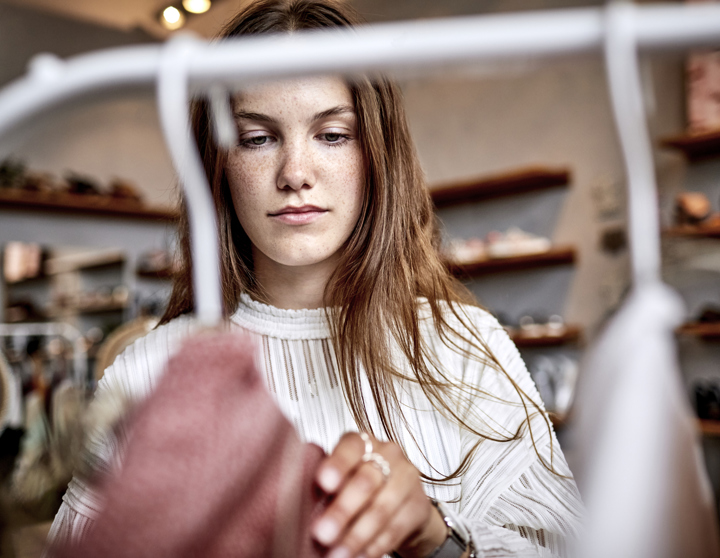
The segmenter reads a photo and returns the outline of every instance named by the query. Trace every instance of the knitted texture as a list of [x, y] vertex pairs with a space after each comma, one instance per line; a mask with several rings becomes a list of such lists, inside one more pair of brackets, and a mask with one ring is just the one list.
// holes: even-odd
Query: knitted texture
[[261, 381], [254, 364], [254, 344], [248, 336], [216, 332], [196, 335], [183, 343], [183, 348], [171, 359], [157, 389], [129, 415], [127, 451], [122, 469], [104, 480], [99, 488], [106, 503], [94, 526], [82, 543], [55, 550], [54, 556], [81, 558], [87, 556], [150, 558], [175, 557], [318, 557], [324, 553], [309, 537], [310, 522], [321, 513], [325, 505], [323, 496], [312, 480], [324, 453], [318, 446], [301, 443], [294, 429], [281, 413]]

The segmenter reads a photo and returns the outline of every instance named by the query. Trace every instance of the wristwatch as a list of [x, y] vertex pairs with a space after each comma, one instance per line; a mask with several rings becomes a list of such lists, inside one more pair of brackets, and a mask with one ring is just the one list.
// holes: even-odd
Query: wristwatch
[[469, 550], [469, 557], [474, 558], [475, 554], [473, 544], [469, 532], [455, 519], [453, 515], [442, 502], [430, 499], [431, 503], [440, 513], [448, 529], [448, 534], [446, 540], [427, 557], [430, 558], [461, 558], [465, 552]]

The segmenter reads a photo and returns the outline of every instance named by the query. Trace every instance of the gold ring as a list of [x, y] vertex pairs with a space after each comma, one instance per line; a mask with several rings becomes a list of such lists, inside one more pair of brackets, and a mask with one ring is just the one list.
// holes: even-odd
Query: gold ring
[[370, 452], [363, 455], [362, 460], [363, 463], [369, 463], [379, 469], [383, 476], [383, 481], [386, 482], [389, 478], [391, 473], [390, 466], [386, 459], [384, 457], [377, 453]]

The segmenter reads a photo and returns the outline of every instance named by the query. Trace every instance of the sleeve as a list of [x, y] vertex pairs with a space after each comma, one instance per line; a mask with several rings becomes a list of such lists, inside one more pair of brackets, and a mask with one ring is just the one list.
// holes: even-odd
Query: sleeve
[[[553, 557], [569, 555], [581, 529], [583, 506], [574, 480], [548, 419], [536, 388], [517, 349], [505, 331], [495, 319], [483, 312], [480, 318], [480, 333], [499, 364], [526, 396], [539, 403], [540, 411], [530, 406], [530, 428], [520, 428], [520, 438], [508, 442], [485, 440], [466, 430], [462, 434], [463, 455], [479, 442], [479, 446], [462, 481], [460, 501], [456, 507], [461, 522], [471, 533], [478, 557]], [[521, 398], [505, 375], [479, 363], [467, 362], [464, 371], [465, 380], [473, 382], [484, 392], [499, 395], [498, 399], [476, 398], [472, 405], [483, 409], [470, 409], [492, 419], [494, 430], [508, 434], [518, 431], [527, 417]]]
[[127, 348], [105, 372], [99, 384], [88, 412], [93, 428], [88, 434], [80, 470], [76, 472], [63, 497], [63, 502], [53, 522], [47, 541], [47, 547], [78, 541], [90, 530], [103, 505], [101, 495], [87, 479], [96, 474], [103, 474], [121, 467], [125, 436], [124, 430], [111, 427], [132, 404], [143, 399], [151, 392], [171, 355], [178, 349], [183, 339], [194, 330], [193, 322], [188, 318], [182, 317], [156, 329]]
[[[114, 433], [97, 428], [89, 435], [80, 468], [84, 473], [76, 472], [63, 497], [63, 501], [50, 530], [47, 541], [48, 548], [58, 545], [77, 542], [82, 539], [91, 528], [102, 507], [102, 498], [92, 483], [87, 481], [90, 472], [97, 473], [111, 470], [122, 454], [118, 438]], [[97, 407], [97, 402], [102, 400], [110, 393], [106, 383], [100, 383], [93, 405]]]

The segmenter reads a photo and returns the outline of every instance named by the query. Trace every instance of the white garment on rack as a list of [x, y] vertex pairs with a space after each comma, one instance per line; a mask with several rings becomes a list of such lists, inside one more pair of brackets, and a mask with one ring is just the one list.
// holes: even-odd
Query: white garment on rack
[[7, 428], [20, 429], [23, 425], [23, 407], [22, 382], [1, 351], [0, 354], [0, 372], [4, 378], [4, 388], [8, 392], [1, 395], [4, 397], [3, 412], [2, 418], [0, 421], [0, 432]]
[[644, 284], [634, 290], [593, 347], [587, 359], [584, 380], [575, 403], [583, 409], [576, 433], [578, 444], [585, 449], [587, 479], [583, 485], [589, 508], [590, 529], [584, 544], [583, 558], [603, 558], [609, 556], [620, 558], [709, 558], [718, 556], [718, 537], [713, 496], [702, 460], [695, 420], [680, 379], [673, 332], [684, 316], [683, 304], [678, 295], [664, 284]]
[[[550, 556], [562, 554], [565, 541], [577, 535], [582, 506], [574, 481], [547, 471], [538, 458], [528, 435], [511, 442], [483, 441], [461, 482], [425, 487], [428, 495], [443, 501], [454, 501], [451, 506], [469, 526], [479, 549], [492, 550], [492, 556]], [[357, 430], [343, 395], [324, 310], [282, 310], [258, 303], [244, 296], [232, 322], [257, 336], [258, 364], [266, 385], [303, 440], [316, 443], [330, 452], [344, 432]], [[404, 431], [406, 452], [416, 467], [426, 474], [437, 476], [422, 456], [429, 456], [433, 466], [443, 474], [451, 473], [477, 438], [434, 412], [419, 388], [403, 390], [401, 396], [410, 432]], [[98, 388], [138, 400], [146, 396], [153, 388], [170, 355], [194, 328], [192, 318], [182, 317], [160, 327], [128, 348], [106, 372]], [[437, 337], [429, 320], [423, 320], [424, 334], [448, 370], [503, 400], [519, 401], [508, 381], [495, 371], [448, 349]], [[539, 401], [538, 394], [514, 344], [494, 318], [478, 308], [464, 308], [503, 367], [527, 394]], [[51, 539], [82, 537], [102, 503], [85, 483], [78, 477], [71, 482], [51, 532]], [[514, 433], [526, 417], [522, 407], [478, 397], [474, 404], [493, 420], [493, 427], [504, 433]], [[551, 438], [543, 419], [537, 414], [533, 420], [534, 445], [549, 464], [551, 439], [553, 444], [553, 465], [559, 474], [572, 477], [553, 434]], [[89, 451], [109, 467], [119, 465], [121, 457], [117, 440], [96, 437]], [[365, 401], [376, 433], [382, 430], [365, 381]], [[199, 382], [204, 371], [197, 370]], [[416, 436], [417, 447], [409, 434]]]

